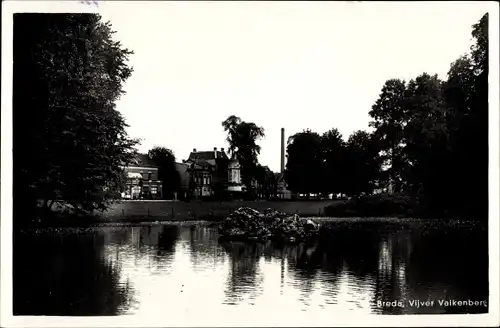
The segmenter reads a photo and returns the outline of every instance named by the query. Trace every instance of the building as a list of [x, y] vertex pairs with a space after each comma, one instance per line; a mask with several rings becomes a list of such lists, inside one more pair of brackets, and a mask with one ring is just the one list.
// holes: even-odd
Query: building
[[187, 160], [183, 161], [183, 165], [187, 165], [186, 169], [189, 188], [189, 192], [196, 198], [201, 198], [212, 197], [218, 192], [222, 191], [231, 193], [244, 191], [241, 182], [241, 175], [240, 164], [234, 157], [229, 158], [222, 147], [219, 151], [215, 146], [213, 151], [198, 151], [194, 148]]
[[123, 168], [127, 177], [126, 186], [125, 190], [122, 194], [122, 198], [127, 199], [162, 199], [162, 183], [158, 177], [158, 166], [151, 160], [147, 154], [138, 154], [133, 162]]

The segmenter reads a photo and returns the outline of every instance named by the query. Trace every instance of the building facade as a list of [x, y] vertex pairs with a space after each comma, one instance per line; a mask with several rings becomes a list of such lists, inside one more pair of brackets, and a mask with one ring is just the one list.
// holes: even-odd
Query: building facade
[[158, 166], [151, 160], [147, 154], [138, 154], [132, 163], [123, 167], [127, 178], [125, 191], [121, 194], [123, 199], [162, 199], [162, 183], [158, 177]]
[[213, 151], [199, 151], [195, 149], [191, 152], [187, 160], [182, 163], [187, 166], [186, 170], [189, 182], [189, 192], [196, 198], [203, 198], [215, 196], [219, 192], [242, 192], [240, 164], [234, 157], [230, 159], [222, 147], [219, 151], [215, 146]]

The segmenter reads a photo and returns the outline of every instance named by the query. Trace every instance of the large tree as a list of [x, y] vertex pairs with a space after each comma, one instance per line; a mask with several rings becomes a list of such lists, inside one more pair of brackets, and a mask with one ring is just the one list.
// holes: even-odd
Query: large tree
[[443, 197], [449, 182], [446, 178], [451, 164], [449, 160], [449, 146], [448, 141], [449, 137], [446, 124], [447, 111], [443, 93], [442, 83], [436, 75], [432, 76], [425, 73], [409, 81], [407, 89], [406, 119], [407, 123], [404, 130], [405, 138], [405, 151], [407, 162], [405, 176], [408, 187], [406, 191], [424, 202], [428, 200], [441, 198], [439, 203], [444, 204]]
[[324, 133], [321, 138], [322, 158], [323, 163], [322, 170], [323, 177], [321, 180], [321, 192], [325, 194], [335, 193], [336, 194], [345, 192], [347, 183], [349, 183], [346, 173], [347, 165], [347, 151], [345, 142], [344, 142], [340, 133], [336, 128], [332, 128], [332, 129]]
[[[112, 39], [113, 32], [109, 23], [102, 22], [100, 16], [95, 14], [55, 14], [23, 13], [14, 15], [13, 123], [14, 147], [13, 155], [14, 163], [14, 212], [34, 210], [41, 203], [47, 210], [56, 202], [68, 204], [77, 209], [91, 212], [97, 209], [105, 209], [110, 197], [106, 191], [117, 189], [121, 182], [121, 166], [133, 158], [136, 141], [129, 138], [125, 132], [126, 124], [121, 114], [115, 110], [115, 102], [124, 92], [121, 86], [133, 71], [126, 63], [131, 52]], [[23, 212], [23, 217], [29, 217], [34, 212]]]
[[398, 79], [389, 79], [384, 85], [378, 99], [369, 113], [372, 119], [370, 126], [375, 128], [374, 135], [377, 141], [382, 157], [386, 175], [382, 178], [392, 186], [395, 191], [401, 191], [404, 187], [404, 173], [406, 161], [404, 157], [403, 146], [403, 133], [405, 124], [406, 94], [406, 82]]
[[264, 137], [264, 129], [256, 125], [255, 123], [242, 121], [241, 118], [232, 115], [222, 122], [222, 126], [227, 133], [227, 141], [229, 145], [229, 150], [231, 154], [236, 156], [241, 166], [241, 172], [243, 183], [250, 194], [252, 191], [252, 180], [256, 177], [256, 173], [258, 162], [257, 158], [260, 153], [260, 146], [256, 143], [260, 138]]
[[365, 131], [358, 130], [351, 134], [346, 144], [346, 164], [342, 173], [346, 177], [347, 177], [343, 192], [351, 196], [357, 196], [363, 193], [368, 194], [372, 193], [375, 188], [379, 178], [380, 172], [380, 160], [377, 147], [373, 136]]
[[457, 212], [465, 213], [470, 216], [487, 217], [488, 209], [488, 76], [489, 69], [488, 62], [488, 14], [485, 14], [478, 23], [473, 26], [472, 36], [475, 41], [469, 54], [463, 56], [453, 63], [448, 74], [448, 78], [445, 84], [445, 96], [448, 106], [447, 126], [449, 133], [449, 141], [451, 150], [450, 167], [450, 172], [455, 178], [451, 184], [449, 192], [453, 199], [453, 207]]
[[175, 156], [172, 150], [164, 147], [155, 146], [148, 152], [148, 156], [152, 159], [159, 168], [159, 180], [162, 181], [162, 185], [163, 191], [162, 195], [164, 199], [172, 199], [175, 192], [180, 192], [180, 177], [179, 173], [176, 168], [175, 160]]
[[285, 179], [291, 191], [295, 193], [303, 193], [307, 194], [320, 192], [323, 185], [323, 171], [324, 165], [323, 158], [322, 139], [319, 134], [310, 130], [297, 133], [290, 137], [288, 141], [287, 150], [288, 158], [285, 173]]

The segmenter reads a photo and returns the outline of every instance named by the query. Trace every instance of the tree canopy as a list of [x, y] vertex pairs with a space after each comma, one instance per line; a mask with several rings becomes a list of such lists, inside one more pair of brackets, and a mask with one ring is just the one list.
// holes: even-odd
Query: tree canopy
[[305, 130], [289, 137], [287, 148], [288, 159], [286, 164], [285, 177], [287, 183], [290, 190], [296, 193], [316, 193], [320, 191], [322, 186], [323, 160], [324, 155], [322, 145], [322, 139], [319, 134], [310, 130]]
[[164, 199], [171, 199], [174, 193], [180, 191], [180, 176], [175, 163], [175, 156], [172, 150], [164, 147], [155, 146], [148, 152], [148, 156], [152, 159], [159, 168], [159, 179], [162, 183], [163, 192], [162, 194]]
[[345, 143], [335, 127], [322, 135], [308, 130], [298, 133], [291, 137], [287, 148], [288, 156], [286, 179], [292, 191], [303, 193], [345, 193], [352, 196], [384, 190], [391, 191], [416, 199], [422, 213], [462, 217], [487, 218], [488, 202], [488, 13], [472, 26], [472, 36], [475, 41], [468, 54], [463, 55], [452, 64], [445, 81], [425, 72], [407, 82], [400, 79], [388, 79], [382, 87], [381, 93], [369, 112], [371, 132], [361, 131], [354, 132]]
[[252, 180], [256, 177], [256, 173], [258, 162], [258, 156], [260, 153], [260, 146], [256, 143], [259, 139], [265, 136], [263, 128], [256, 125], [255, 123], [242, 121], [239, 117], [232, 115], [222, 122], [222, 126], [227, 133], [227, 141], [229, 145], [229, 151], [231, 155], [235, 155], [241, 166], [241, 171], [243, 183], [245, 185], [248, 192], [252, 192]]
[[133, 70], [127, 65], [127, 58], [133, 53], [112, 39], [113, 32], [109, 23], [102, 22], [100, 16], [95, 14], [36, 14], [23, 13], [14, 15], [13, 121], [14, 147], [14, 210], [35, 210], [40, 203], [49, 209], [54, 202], [61, 202], [87, 212], [104, 209], [113, 195], [109, 191], [118, 190], [123, 180], [120, 166], [134, 158], [136, 140], [129, 139], [125, 130], [126, 124], [121, 114], [115, 110], [115, 102], [124, 92], [122, 86]]

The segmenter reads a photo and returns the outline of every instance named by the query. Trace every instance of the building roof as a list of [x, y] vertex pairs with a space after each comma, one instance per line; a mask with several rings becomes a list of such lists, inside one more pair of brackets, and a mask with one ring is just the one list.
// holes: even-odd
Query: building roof
[[128, 166], [133, 166], [135, 165], [145, 167], [151, 167], [156, 168], [159, 166], [146, 154], [137, 154], [137, 155], [134, 161]]
[[[215, 153], [215, 151], [211, 150], [213, 151], [203, 151], [191, 152], [188, 158], [188, 160], [195, 160], [195, 159], [208, 161], [209, 160], [216, 160]], [[224, 151], [218, 150], [217, 151], [217, 158], [219, 158], [228, 159], [227, 155]]]

